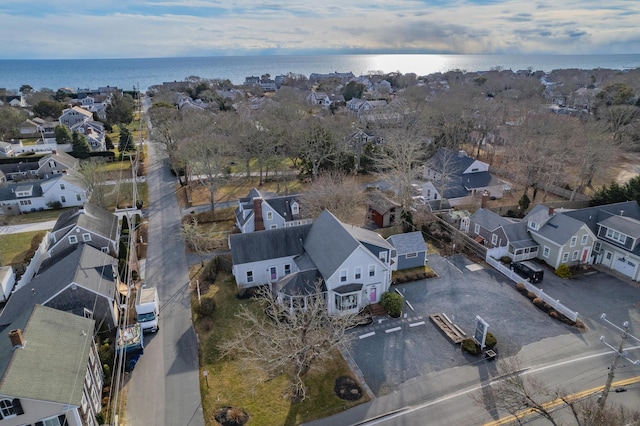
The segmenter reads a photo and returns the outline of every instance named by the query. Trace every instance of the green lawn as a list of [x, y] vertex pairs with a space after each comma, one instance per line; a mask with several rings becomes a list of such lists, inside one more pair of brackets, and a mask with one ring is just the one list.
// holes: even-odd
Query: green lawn
[[46, 234], [46, 231], [35, 231], [31, 232], [4, 235], [0, 235], [0, 261], [2, 265], [17, 265], [25, 263], [28, 263], [36, 249]]
[[[133, 205], [133, 183], [129, 182], [118, 185], [108, 185], [106, 188], [106, 204], [105, 209], [112, 211], [117, 207], [122, 208]], [[139, 198], [143, 201], [144, 206], [148, 206], [148, 186], [146, 182], [137, 184]]]
[[53, 220], [57, 220], [59, 215], [67, 209], [60, 209], [58, 210], [46, 210], [27, 213], [11, 216], [3, 216], [1, 220], [2, 224], [11, 225], [15, 225], [39, 222], [44, 222]]

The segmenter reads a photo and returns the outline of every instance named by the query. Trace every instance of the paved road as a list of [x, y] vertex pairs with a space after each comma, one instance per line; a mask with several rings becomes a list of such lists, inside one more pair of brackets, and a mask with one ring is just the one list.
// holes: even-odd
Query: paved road
[[27, 232], [43, 230], [51, 230], [55, 226], [56, 220], [51, 221], [39, 222], [25, 224], [0, 226], [0, 235], [13, 234]]
[[177, 237], [181, 215], [174, 192], [175, 179], [169, 173], [165, 158], [157, 152], [157, 147], [150, 143], [147, 182], [149, 186], [149, 206], [148, 210], [149, 230], [145, 280], [149, 286], [157, 286], [161, 305], [160, 330], [154, 335], [150, 335], [147, 341], [144, 355], [137, 364], [126, 386], [127, 394], [126, 424], [163, 426], [186, 425], [200, 426], [204, 424], [199, 383], [199, 369], [197, 340], [192, 324], [188, 274], [184, 243]]

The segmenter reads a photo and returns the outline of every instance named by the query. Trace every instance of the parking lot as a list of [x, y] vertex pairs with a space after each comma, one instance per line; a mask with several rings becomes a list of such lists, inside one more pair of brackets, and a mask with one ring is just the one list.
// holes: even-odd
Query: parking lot
[[[444, 313], [468, 335], [472, 335], [476, 324], [476, 316], [481, 316], [489, 325], [488, 329], [498, 340], [497, 351], [500, 357], [516, 355], [525, 345], [556, 336], [581, 334], [578, 330], [553, 319], [538, 309], [525, 297], [515, 290], [512, 282], [490, 267], [476, 264], [461, 254], [445, 258], [431, 254], [428, 264], [440, 277], [393, 286], [405, 296], [405, 318], [386, 320], [353, 330], [353, 343], [349, 351], [373, 393], [380, 396], [393, 392], [401, 385], [426, 374], [440, 372], [450, 368], [486, 361], [460, 352], [460, 346], [453, 343], [429, 319], [429, 314]], [[539, 286], [552, 296], [579, 312], [588, 327], [597, 327], [601, 312], [608, 312], [608, 319], [621, 322], [631, 317], [638, 319], [640, 292], [638, 288], [602, 273], [598, 273], [569, 280], [562, 280], [545, 270], [545, 278]]]

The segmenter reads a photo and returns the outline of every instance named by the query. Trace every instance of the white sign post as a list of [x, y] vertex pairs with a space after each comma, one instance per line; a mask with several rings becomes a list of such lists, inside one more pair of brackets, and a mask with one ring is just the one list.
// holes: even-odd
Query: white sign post
[[477, 322], [475, 331], [474, 335], [474, 339], [480, 346], [483, 351], [485, 347], [486, 334], [487, 334], [488, 325], [480, 316], [476, 316]]

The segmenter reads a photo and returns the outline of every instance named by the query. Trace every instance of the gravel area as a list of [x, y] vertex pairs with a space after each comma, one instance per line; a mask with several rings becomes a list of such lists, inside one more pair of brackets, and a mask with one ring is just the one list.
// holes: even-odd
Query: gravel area
[[429, 318], [429, 314], [444, 313], [469, 335], [473, 334], [478, 314], [490, 325], [488, 329], [498, 340], [496, 351], [503, 356], [516, 355], [523, 345], [549, 337], [579, 332], [572, 327], [553, 320], [537, 308], [514, 288], [514, 284], [499, 273], [486, 267], [473, 271], [466, 267], [476, 264], [461, 254], [445, 258], [432, 254], [429, 258], [429, 265], [440, 277], [398, 285], [393, 287], [402, 293], [414, 310], [405, 304], [406, 317], [399, 319], [387, 319], [368, 326], [355, 329], [352, 334], [353, 342], [349, 352], [364, 376], [366, 382], [376, 396], [381, 396], [393, 392], [403, 383], [420, 376], [476, 362], [485, 362], [480, 358], [462, 353], [460, 346], [453, 343], [444, 334]]

